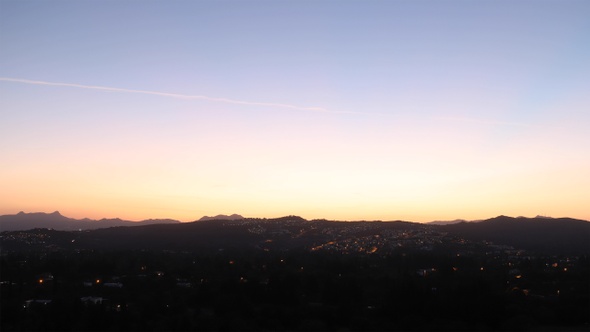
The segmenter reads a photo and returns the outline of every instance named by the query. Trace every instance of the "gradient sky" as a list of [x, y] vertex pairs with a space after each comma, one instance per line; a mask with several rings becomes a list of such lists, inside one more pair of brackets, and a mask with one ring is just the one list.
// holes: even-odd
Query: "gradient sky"
[[489, 218], [498, 215], [590, 218], [590, 1], [54, 1], [0, 1], [0, 214], [58, 210], [68, 217], [119, 217], [128, 219], [169, 218], [190, 221], [205, 215], [238, 213], [250, 217], [276, 217], [293, 214], [308, 218], [422, 221]]

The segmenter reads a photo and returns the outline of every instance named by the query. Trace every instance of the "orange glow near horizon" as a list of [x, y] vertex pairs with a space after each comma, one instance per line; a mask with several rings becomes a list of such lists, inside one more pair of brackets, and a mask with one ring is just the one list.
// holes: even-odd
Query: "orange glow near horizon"
[[[75, 141], [65, 143], [72, 146], [60, 154], [45, 157], [41, 168], [32, 159], [26, 164], [4, 165], [0, 180], [4, 189], [0, 194], [1, 214], [58, 210], [66, 216], [76, 218], [119, 218], [131, 220], [166, 218], [193, 221], [205, 215], [238, 213], [245, 216], [270, 218], [294, 214], [309, 219], [323, 218], [338, 220], [405, 220], [421, 222], [458, 219], [483, 219], [499, 215], [572, 217], [590, 220], [584, 201], [590, 194], [590, 168], [585, 157], [551, 144], [558, 132], [549, 137], [540, 133], [533, 148], [528, 140], [514, 141], [492, 153], [479, 151], [486, 140], [484, 133], [475, 134], [468, 124], [414, 127], [413, 133], [401, 126], [397, 131], [360, 137], [335, 131], [318, 123], [318, 130], [307, 130], [305, 136], [295, 141], [264, 133], [237, 137], [220, 133], [211, 138], [217, 142], [216, 149], [194, 143], [185, 146], [162, 142], [147, 149], [139, 145], [122, 148], [116, 143], [108, 143], [99, 149], [86, 150]], [[545, 159], [545, 155], [560, 154], [561, 159]], [[209, 152], [185, 153], [204, 148]], [[373, 128], [386, 127], [375, 122]]]

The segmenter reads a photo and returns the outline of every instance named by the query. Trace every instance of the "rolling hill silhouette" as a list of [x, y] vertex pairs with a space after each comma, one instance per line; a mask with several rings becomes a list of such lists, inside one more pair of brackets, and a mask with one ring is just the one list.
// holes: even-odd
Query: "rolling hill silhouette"
[[143, 222], [131, 222], [118, 219], [84, 220], [69, 219], [56, 212], [50, 214], [20, 214], [0, 217], [3, 248], [10, 248], [12, 244], [5, 235], [18, 224], [21, 228], [53, 228], [51, 239], [58, 248], [85, 249], [127, 249], [184, 250], [233, 248], [238, 249], [272, 248], [282, 250], [311, 247], [328, 242], [371, 238], [396, 241], [390, 234], [405, 234], [402, 238], [420, 237], [418, 242], [429, 241], [429, 237], [442, 235], [449, 244], [458, 237], [475, 243], [505, 245], [541, 253], [556, 254], [577, 253], [590, 254], [590, 222], [568, 218], [516, 218], [501, 216], [477, 222], [465, 222], [443, 225], [415, 223], [402, 221], [384, 222], [345, 222], [321, 220], [309, 221], [296, 215], [272, 219], [245, 218], [232, 220], [222, 217], [184, 223], [172, 220], [147, 220]]
[[564, 252], [590, 252], [590, 222], [569, 218], [554, 218], [538, 217], [532, 218], [499, 216], [490, 219], [475, 223], [464, 222], [442, 226], [448, 231], [459, 236], [475, 241], [490, 241], [539, 252], [550, 252], [557, 249]]

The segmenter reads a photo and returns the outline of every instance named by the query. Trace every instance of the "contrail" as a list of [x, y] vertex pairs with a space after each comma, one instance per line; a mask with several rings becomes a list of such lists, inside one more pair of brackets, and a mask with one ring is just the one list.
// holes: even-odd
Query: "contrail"
[[330, 113], [353, 114], [358, 114], [355, 112], [346, 112], [332, 111], [319, 107], [305, 107], [288, 104], [263, 102], [257, 102], [238, 100], [233, 99], [212, 97], [201, 95], [190, 95], [164, 92], [132, 89], [121, 88], [102, 86], [86, 85], [71, 83], [67, 83], [43, 81], [16, 78], [0, 77], [0, 81], [4, 81], [38, 85], [57, 86], [106, 91], [128, 93], [145, 94], [179, 99], [192, 100], [202, 100], [222, 103], [244, 105], [270, 107], [276, 107], [288, 109], [317, 112]]
[[[228, 98], [211, 97], [202, 95], [190, 95], [146, 90], [130, 89], [113, 87], [54, 82], [14, 78], [4, 77], [0, 77], [0, 81], [14, 82], [27, 84], [68, 87], [84, 89], [98, 90], [125, 93], [146, 94], [171, 98], [189, 100], [201, 100], [213, 102], [242, 105], [254, 106], [273, 107], [303, 111], [307, 111], [334, 114], [354, 114], [380, 116], [391, 116], [391, 114], [380, 112], [335, 111], [326, 109], [321, 107], [306, 107], [288, 104], [237, 100]], [[437, 120], [445, 120], [457, 122], [466, 122], [489, 125], [520, 127], [539, 127], [534, 125], [523, 123], [499, 121], [484, 119], [461, 117], [435, 116], [430, 118]]]

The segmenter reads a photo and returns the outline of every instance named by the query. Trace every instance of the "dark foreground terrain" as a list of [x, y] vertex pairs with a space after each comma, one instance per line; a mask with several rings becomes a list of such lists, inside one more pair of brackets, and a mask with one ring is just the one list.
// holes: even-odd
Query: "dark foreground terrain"
[[[534, 224], [532, 220], [512, 226], [514, 219], [503, 217], [486, 224], [484, 233], [471, 225], [427, 226], [408, 223], [336, 223], [325, 221], [306, 221], [295, 216], [272, 220], [210, 221], [192, 224], [124, 227], [78, 232], [39, 229], [2, 233], [0, 330], [53, 330], [57, 331], [154, 330], [206, 331], [231, 330], [286, 330], [376, 331], [387, 330], [506, 330], [589, 331], [590, 308], [590, 257], [583, 243], [562, 243], [568, 236], [563, 229], [572, 228], [581, 239], [588, 235], [586, 223], [561, 223], [561, 233], [545, 234], [548, 223]], [[521, 232], [530, 237], [522, 249], [509, 243]], [[499, 237], [506, 227], [514, 227], [514, 233]], [[545, 249], [533, 240], [540, 236], [548, 245]], [[486, 232], [495, 237], [493, 242], [484, 236]], [[493, 225], [501, 230], [495, 234]]]

